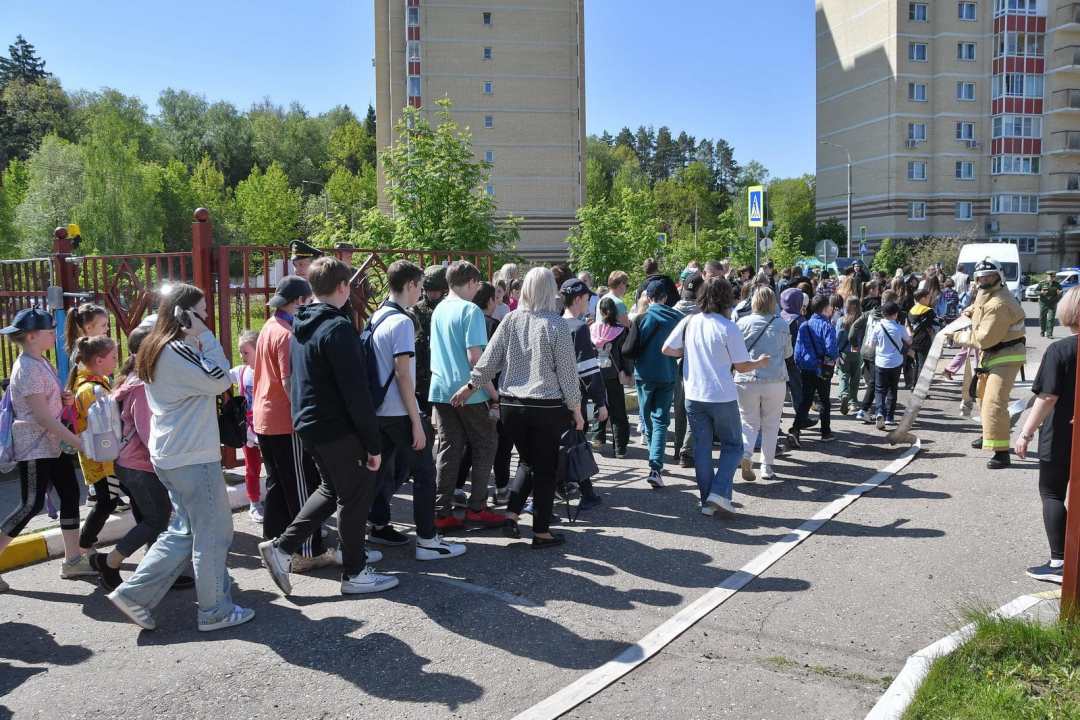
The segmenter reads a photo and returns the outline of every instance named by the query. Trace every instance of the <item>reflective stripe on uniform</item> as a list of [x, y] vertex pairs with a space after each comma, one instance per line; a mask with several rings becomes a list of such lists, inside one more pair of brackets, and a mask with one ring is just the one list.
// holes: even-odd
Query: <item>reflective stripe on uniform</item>
[[989, 440], [984, 438], [983, 443], [983, 449], [987, 450], [1009, 449], [1010, 445], [1010, 440]]
[[988, 360], [987, 360], [982, 363], [982, 367], [987, 368], [999, 365], [1015, 363], [1026, 363], [1026, 355], [1007, 355]]

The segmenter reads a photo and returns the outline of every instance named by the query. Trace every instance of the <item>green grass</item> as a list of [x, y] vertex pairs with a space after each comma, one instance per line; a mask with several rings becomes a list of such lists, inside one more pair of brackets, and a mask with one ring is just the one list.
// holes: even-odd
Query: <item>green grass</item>
[[976, 623], [977, 629], [971, 640], [949, 655], [936, 660], [903, 716], [906, 720], [961, 719], [980, 720], [1019, 720], [1080, 718], [1080, 624], [1043, 624], [1021, 619], [991, 619], [985, 613], [969, 619]]

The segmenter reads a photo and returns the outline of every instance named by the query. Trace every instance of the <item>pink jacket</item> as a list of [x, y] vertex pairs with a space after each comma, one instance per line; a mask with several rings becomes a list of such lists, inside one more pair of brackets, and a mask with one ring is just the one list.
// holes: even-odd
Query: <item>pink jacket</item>
[[116, 464], [126, 468], [155, 473], [146, 443], [150, 436], [151, 418], [152, 414], [146, 399], [144, 383], [132, 372], [120, 387], [114, 392], [113, 397], [121, 408], [122, 434], [126, 438], [134, 426], [136, 431], [130, 442], [122, 450]]

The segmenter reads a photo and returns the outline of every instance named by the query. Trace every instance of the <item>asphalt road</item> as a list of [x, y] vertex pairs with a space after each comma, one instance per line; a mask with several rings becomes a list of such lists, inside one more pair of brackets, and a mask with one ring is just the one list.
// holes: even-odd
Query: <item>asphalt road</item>
[[[239, 513], [230, 557], [235, 600], [259, 613], [250, 625], [202, 635], [195, 628], [194, 591], [174, 592], [155, 610], [159, 630], [143, 633], [122, 618], [93, 579], [61, 581], [56, 560], [3, 574], [13, 589], [0, 597], [0, 717], [285, 717], [510, 718], [612, 658], [899, 454], [873, 428], [840, 416], [833, 422], [840, 439], [829, 447], [806, 441], [806, 450], [778, 459], [776, 482], [736, 483], [737, 518], [701, 517], [691, 470], [671, 469], [668, 489], [648, 489], [644, 448], [635, 444], [627, 461], [614, 461], [606, 448], [598, 484], [606, 504], [556, 528], [569, 534], [567, 546], [540, 553], [491, 533], [469, 533], [467, 555], [443, 562], [416, 563], [410, 548], [387, 548], [379, 570], [399, 575], [401, 586], [378, 596], [343, 598], [332, 569], [294, 578], [294, 596], [284, 600], [254, 554], [260, 529]], [[1034, 467], [1030, 461], [996, 474], [983, 469], [989, 454], [969, 449], [977, 425], [957, 418], [959, 382], [939, 382], [916, 429], [925, 451], [902, 472], [862, 498], [644, 666], [570, 713], [569, 717], [862, 718], [911, 654], [954, 629], [964, 607], [1001, 605], [1023, 593], [1049, 589], [1022, 574], [1047, 557]], [[1030, 331], [1029, 381], [1046, 342]], [[403, 495], [395, 501], [395, 520], [411, 518], [410, 500]]]

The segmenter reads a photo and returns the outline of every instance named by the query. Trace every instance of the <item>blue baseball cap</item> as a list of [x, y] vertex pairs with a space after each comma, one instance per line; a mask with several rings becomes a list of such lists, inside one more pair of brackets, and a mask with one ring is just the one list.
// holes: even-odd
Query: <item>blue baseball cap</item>
[[18, 312], [9, 326], [0, 329], [0, 334], [10, 334], [18, 332], [28, 332], [51, 329], [55, 329], [55, 323], [51, 314], [44, 310], [36, 308], [27, 308]]
[[649, 299], [656, 299], [659, 297], [667, 297], [668, 293], [664, 282], [660, 280], [655, 280], [650, 282], [646, 289], [646, 294]]
[[576, 278], [572, 278], [563, 282], [560, 288], [560, 292], [563, 296], [570, 297], [574, 297], [578, 295], [588, 294], [590, 296], [594, 294], [587, 284]]

